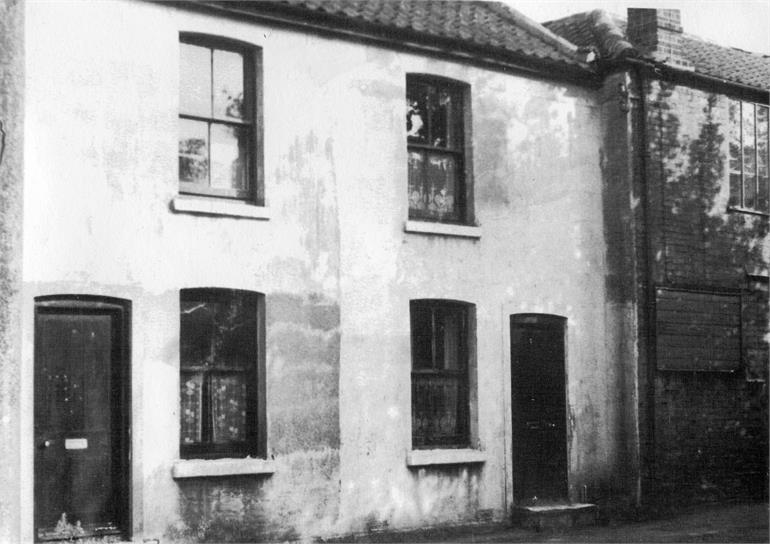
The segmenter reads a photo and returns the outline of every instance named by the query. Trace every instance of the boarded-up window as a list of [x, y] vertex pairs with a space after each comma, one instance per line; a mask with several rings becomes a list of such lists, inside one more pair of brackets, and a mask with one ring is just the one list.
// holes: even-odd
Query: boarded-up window
[[740, 297], [736, 295], [658, 289], [656, 295], [657, 367], [662, 370], [717, 371], [731, 371], [740, 367], [741, 357], [740, 326], [741, 307]]

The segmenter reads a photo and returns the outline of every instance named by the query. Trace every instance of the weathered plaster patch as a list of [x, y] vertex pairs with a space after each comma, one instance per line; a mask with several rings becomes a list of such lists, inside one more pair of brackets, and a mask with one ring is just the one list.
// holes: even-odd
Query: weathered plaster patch
[[332, 533], [338, 514], [339, 458], [337, 449], [323, 448], [297, 451], [275, 457], [275, 473], [269, 476], [204, 478], [179, 482], [181, 522], [168, 528], [167, 535], [174, 540], [184, 540], [191, 537], [201, 541], [269, 541], [305, 538]]

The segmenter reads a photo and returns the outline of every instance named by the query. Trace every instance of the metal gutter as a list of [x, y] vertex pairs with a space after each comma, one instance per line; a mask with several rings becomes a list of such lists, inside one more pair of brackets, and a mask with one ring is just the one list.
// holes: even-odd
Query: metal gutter
[[242, 9], [221, 3], [208, 1], [181, 1], [143, 0], [156, 4], [190, 10], [194, 10], [290, 28], [327, 36], [399, 50], [418, 53], [468, 63], [503, 72], [520, 74], [541, 79], [572, 82], [597, 89], [601, 84], [600, 76], [592, 68], [576, 59], [573, 66], [556, 61], [509, 52], [497, 52], [485, 47], [436, 36], [430, 37], [431, 45], [422, 35], [407, 29], [381, 28], [374, 24], [352, 20], [346, 22], [346, 26], [340, 26], [338, 18], [323, 13], [311, 12], [307, 10], [289, 12], [291, 8], [287, 9], [280, 4], [268, 2], [259, 3], [265, 10], [258, 12]]
[[669, 80], [678, 83], [683, 83], [706, 90], [732, 95], [758, 103], [766, 104], [770, 103], [770, 91], [756, 87], [696, 72], [678, 69], [659, 62], [636, 57], [626, 57], [624, 58], [604, 63], [600, 72], [604, 74], [606, 70], [622, 68], [627, 64], [636, 71], [643, 70], [653, 74], [655, 78]]

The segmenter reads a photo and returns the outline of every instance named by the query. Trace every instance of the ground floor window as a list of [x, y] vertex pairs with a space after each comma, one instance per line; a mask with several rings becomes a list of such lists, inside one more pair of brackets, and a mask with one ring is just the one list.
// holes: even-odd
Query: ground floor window
[[263, 361], [261, 356], [264, 321], [262, 317], [262, 295], [247, 291], [227, 289], [198, 288], [180, 290], [180, 452], [183, 457], [215, 457], [260, 455], [260, 390], [259, 376]]
[[410, 303], [412, 360], [412, 444], [414, 448], [443, 447], [466, 447], [470, 446], [469, 425], [469, 337], [471, 305], [452, 301], [432, 300], [415, 300]]

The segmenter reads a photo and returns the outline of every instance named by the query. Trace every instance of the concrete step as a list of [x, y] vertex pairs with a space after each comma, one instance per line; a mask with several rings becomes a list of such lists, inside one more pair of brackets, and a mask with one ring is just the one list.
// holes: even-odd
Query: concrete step
[[562, 531], [573, 527], [597, 525], [597, 508], [596, 504], [580, 503], [572, 503], [570, 504], [542, 504], [534, 506], [518, 506], [513, 509], [512, 518], [513, 523], [525, 528], [529, 528], [539, 531]]

